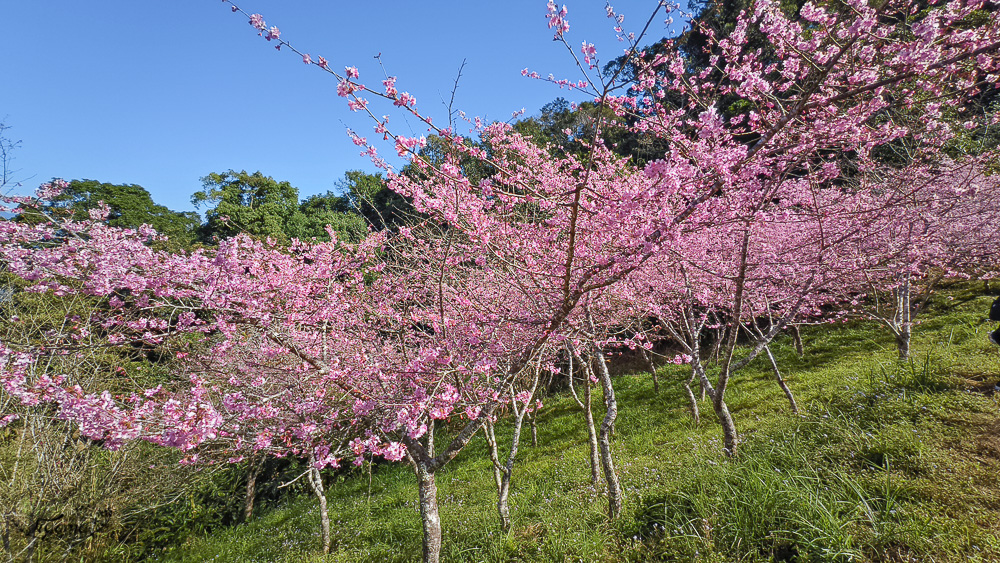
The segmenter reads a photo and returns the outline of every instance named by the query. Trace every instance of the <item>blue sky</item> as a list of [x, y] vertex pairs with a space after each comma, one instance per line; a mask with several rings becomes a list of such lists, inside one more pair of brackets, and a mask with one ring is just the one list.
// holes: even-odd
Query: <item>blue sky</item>
[[[199, 178], [211, 172], [235, 169], [258, 170], [299, 187], [301, 197], [330, 190], [347, 169], [374, 170], [345, 134], [347, 126], [372, 137], [372, 123], [349, 111], [331, 76], [303, 63], [293, 52], [277, 52], [226, 4], [217, 0], [174, 0], [167, 2], [48, 0], [0, 1], [0, 20], [5, 23], [0, 114], [12, 139], [22, 141], [12, 165], [28, 190], [53, 177], [139, 184], [152, 192], [154, 200], [176, 210], [192, 209], [189, 195], [202, 187]], [[576, 101], [587, 98], [520, 75], [521, 68], [573, 79], [581, 77], [568, 53], [547, 28], [543, 0], [322, 2], [298, 0], [245, 0], [237, 3], [248, 12], [259, 12], [297, 49], [327, 58], [334, 69], [356, 65], [363, 83], [377, 86], [384, 75], [373, 55], [379, 54], [388, 74], [398, 76], [397, 87], [416, 96], [420, 110], [441, 122], [448, 118], [444, 107], [463, 59], [467, 61], [456, 97], [456, 107], [473, 116], [504, 120], [523, 107], [529, 116], [560, 95]], [[602, 62], [623, 52], [601, 1], [583, 0], [569, 3], [569, 42], [577, 50], [584, 39], [596, 44]], [[655, 6], [655, 0], [624, 0], [613, 5], [626, 16], [625, 30], [639, 31]], [[424, 134], [423, 127], [380, 105], [374, 112], [393, 115], [390, 123], [399, 134]], [[646, 44], [669, 34], [662, 17], [656, 18]], [[379, 147], [381, 154], [394, 154], [389, 145]]]

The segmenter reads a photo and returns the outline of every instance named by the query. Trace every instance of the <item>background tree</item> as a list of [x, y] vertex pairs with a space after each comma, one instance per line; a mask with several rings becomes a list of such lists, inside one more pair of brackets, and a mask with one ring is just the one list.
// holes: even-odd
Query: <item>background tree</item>
[[206, 221], [199, 230], [199, 238], [204, 242], [214, 242], [243, 233], [260, 238], [270, 238], [284, 242], [304, 230], [305, 219], [299, 210], [298, 189], [286, 181], [280, 182], [258, 171], [251, 174], [243, 171], [230, 170], [222, 173], [211, 173], [202, 179], [204, 189], [192, 195], [191, 200], [196, 209], [206, 208]]
[[543, 147], [548, 146], [554, 157], [561, 157], [571, 154], [580, 157], [587, 153], [587, 141], [594, 138], [599, 122], [601, 125], [601, 138], [620, 155], [633, 158], [640, 165], [655, 155], [662, 156], [665, 145], [652, 137], [632, 135], [623, 125], [627, 119], [616, 115], [608, 107], [589, 101], [578, 104], [570, 104], [565, 98], [559, 97], [541, 108], [539, 115], [519, 120], [513, 124], [514, 131], [531, 138], [533, 142]]
[[[64, 191], [57, 197], [45, 203], [39, 210], [50, 216], [71, 213], [81, 218], [87, 217], [87, 211], [98, 208], [99, 202], [104, 202], [110, 211], [107, 217], [107, 224], [114, 227], [136, 229], [146, 223], [181, 247], [190, 245], [195, 239], [200, 222], [198, 214], [194, 212], [176, 212], [154, 202], [149, 192], [139, 185], [102, 183], [95, 180], [74, 180], [69, 182]], [[25, 214], [20, 217], [24, 220], [43, 220], [43, 216], [36, 214]]]
[[9, 184], [13, 185], [15, 172], [12, 165], [13, 157], [13, 153], [20, 145], [20, 141], [11, 139], [8, 134], [10, 127], [6, 122], [0, 122], [0, 189], [6, 189]]
[[337, 233], [339, 239], [357, 243], [368, 235], [368, 224], [363, 216], [356, 211], [345, 197], [329, 191], [324, 194], [311, 195], [300, 203], [299, 210], [302, 216], [302, 222], [293, 236], [302, 239], [330, 240], [330, 235], [326, 229], [328, 225], [332, 231]]
[[[417, 219], [417, 215], [408, 199], [391, 190], [381, 173], [372, 174], [357, 170], [349, 170], [336, 184], [341, 200], [338, 211], [359, 213], [372, 231], [394, 230], [403, 225], [411, 224]], [[305, 213], [305, 202], [302, 209]]]

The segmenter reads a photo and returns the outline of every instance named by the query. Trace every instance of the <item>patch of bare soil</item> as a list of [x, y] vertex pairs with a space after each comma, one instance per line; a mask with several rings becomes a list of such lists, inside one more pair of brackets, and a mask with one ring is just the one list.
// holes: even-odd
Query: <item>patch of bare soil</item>
[[991, 373], [976, 372], [956, 373], [955, 375], [958, 379], [959, 386], [970, 391], [983, 394], [986, 396], [991, 397], [998, 392], [1000, 392], [1000, 375]]

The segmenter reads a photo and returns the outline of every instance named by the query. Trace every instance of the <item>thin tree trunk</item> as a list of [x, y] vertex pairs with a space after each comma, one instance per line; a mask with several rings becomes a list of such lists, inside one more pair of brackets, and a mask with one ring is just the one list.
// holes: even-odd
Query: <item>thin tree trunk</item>
[[414, 465], [418, 483], [420, 508], [423, 528], [423, 563], [438, 563], [440, 559], [442, 540], [441, 524], [438, 510], [437, 489], [434, 472], [430, 470], [426, 461], [417, 461]]
[[789, 326], [793, 339], [794, 346], [796, 351], [799, 356], [804, 356], [804, 348], [799, 327], [800, 326], [794, 324]]
[[[726, 331], [725, 327], [719, 327], [714, 330], [714, 340], [710, 348], [705, 361], [714, 360], [717, 365], [719, 362], [719, 353]], [[706, 395], [714, 397], [713, 389], [711, 385], [705, 377], [700, 377], [704, 375], [704, 369], [703, 364], [699, 369], [701, 373], [699, 378], [700, 384], [700, 391], [699, 400], [704, 402]], [[696, 340], [700, 338], [700, 335], [695, 335]]]
[[714, 362], [718, 363], [719, 359], [718, 357], [723, 340], [727, 329], [723, 327], [715, 328], [714, 334], [715, 336], [713, 342], [706, 360], [710, 360], [714, 358]]
[[498, 498], [497, 507], [500, 520], [501, 528], [505, 532], [510, 530], [511, 525], [509, 504], [508, 502], [513, 469], [517, 453], [522, 426], [523, 416], [523, 412], [515, 419], [511, 446], [506, 465], [502, 467], [500, 486], [498, 489]]
[[895, 336], [898, 352], [899, 360], [904, 361], [908, 360], [910, 356], [911, 328], [908, 323], [899, 328], [898, 332]]
[[509, 473], [504, 473], [501, 483], [501, 487], [498, 491], [498, 496], [497, 507], [501, 530], [505, 532], [509, 531], [511, 528], [510, 511], [508, 502], [511, 479]]
[[714, 401], [715, 394], [715, 390], [708, 378], [703, 365], [693, 357], [692, 364], [693, 369], [699, 379], [701, 386], [703, 392], [707, 393], [708, 397]]
[[494, 476], [498, 494], [497, 509], [502, 531], [508, 531], [511, 526], [509, 503], [509, 495], [514, 465], [517, 454], [525, 416], [529, 414], [530, 401], [534, 396], [539, 380], [539, 370], [536, 365], [534, 380], [530, 389], [529, 403], [519, 406], [512, 388], [510, 388], [511, 407], [514, 412], [514, 421], [511, 444], [506, 463], [501, 465], [499, 458], [497, 443], [494, 430], [494, 425], [490, 422], [486, 422], [486, 430], [487, 440], [490, 446], [490, 453], [494, 468]]
[[584, 413], [588, 434], [588, 438], [590, 449], [590, 461], [592, 482], [595, 487], [599, 486], [601, 469], [600, 466], [597, 432], [592, 409], [592, 398], [591, 383], [589, 375], [589, 370], [585, 370], [586, 377], [584, 395]]
[[12, 555], [10, 544], [9, 534], [10, 528], [10, 514], [4, 516], [4, 526], [2, 532], [0, 532], [0, 543], [2, 543], [4, 549], [8, 554]]
[[494, 424], [488, 419], [484, 425], [486, 438], [489, 448], [489, 452], [493, 468], [493, 473], [495, 485], [498, 493], [502, 486], [502, 467], [499, 456], [498, 446], [495, 435]]
[[734, 304], [731, 321], [727, 331], [725, 343], [725, 356], [722, 363], [713, 397], [713, 407], [723, 428], [725, 452], [730, 456], [736, 457], [739, 438], [732, 417], [724, 400], [725, 394], [731, 374], [733, 356], [737, 342], [743, 309], [743, 305], [750, 234], [749, 224], [746, 224], [741, 247], [739, 273], [735, 280]]
[[684, 311], [684, 338], [687, 342], [687, 348], [691, 358], [691, 376], [683, 383], [695, 425], [700, 425], [700, 410], [695, 396], [691, 387], [691, 383], [697, 376], [699, 380], [701, 400], [705, 398], [706, 390], [710, 387], [701, 364], [701, 356], [700, 337], [704, 322], [696, 323], [689, 305]]
[[725, 452], [731, 456], [735, 455], [738, 442], [738, 435], [732, 418], [724, 399], [724, 393], [728, 380], [724, 372], [719, 374], [719, 388], [713, 388], [700, 361], [695, 367], [702, 384], [702, 388], [708, 395], [712, 402], [713, 408], [723, 428]]
[[786, 396], [790, 404], [790, 408], [794, 414], [798, 414], [799, 412], [794, 396], [781, 375], [779, 368], [769, 346], [765, 346], [764, 349], [769, 359], [778, 384]]
[[[694, 423], [696, 425], [700, 425], [700, 415], [698, 402], [691, 387], [691, 385], [696, 375], [696, 371], [694, 367], [692, 367], [691, 374], [689, 378], [685, 381], [683, 385], [687, 395]], [[702, 387], [702, 392], [704, 392], [704, 387]]]
[[739, 441], [739, 437], [733, 420], [722, 393], [717, 392], [713, 403], [713, 407], [719, 419], [723, 429], [724, 447], [728, 456], [736, 456]]
[[[590, 363], [582, 359], [571, 345], [567, 345], [567, 349], [569, 353], [569, 388], [574, 399], [584, 413], [590, 448], [591, 481], [595, 489], [599, 487], [601, 471], [597, 435], [592, 409], [591, 378], [593, 374]], [[584, 391], [584, 398], [582, 402], [575, 389], [574, 380], [575, 375], [574, 362], [580, 364], [585, 386]]]
[[651, 373], [654, 390], [654, 393], [658, 394], [659, 390], [658, 377], [654, 363], [653, 363], [651, 355], [645, 348], [641, 349], [641, 353], [650, 372]]
[[243, 521], [248, 522], [252, 519], [255, 501], [256, 489], [256, 482], [262, 470], [264, 461], [263, 456], [253, 455], [249, 462], [249, 469], [244, 507]]
[[532, 412], [529, 417], [530, 421], [531, 441], [532, 447], [537, 447], [538, 443], [537, 434], [537, 412]]
[[[510, 514], [508, 501], [510, 484], [510, 469], [512, 464], [508, 458], [508, 465], [501, 464], [499, 457], [498, 445], [496, 440], [494, 426], [491, 422], [486, 422], [486, 429], [487, 440], [490, 447], [490, 454], [494, 470], [494, 479], [498, 497], [497, 508], [501, 529], [507, 532], [510, 528]], [[519, 439], [520, 429], [515, 427], [513, 439], [515, 444]], [[511, 449], [516, 452], [516, 444]]]
[[319, 502], [320, 512], [323, 554], [329, 554], [331, 541], [330, 534], [330, 523], [327, 502], [320, 472], [315, 466], [315, 459], [311, 454], [309, 460], [310, 467], [308, 471], [308, 480], [311, 487]]
[[603, 388], [606, 408], [606, 414], [602, 422], [598, 438], [602, 466], [607, 487], [609, 519], [616, 520], [622, 511], [622, 493], [611, 452], [610, 437], [613, 431], [618, 409], [615, 395], [609, 372], [602, 353], [598, 350], [593, 359], [598, 365], [599, 378]]
[[896, 301], [898, 325], [895, 335], [899, 358], [902, 362], [908, 360], [910, 356], [910, 346], [912, 327], [911, 302], [911, 291], [910, 276], [907, 272], [904, 276], [902, 285], [896, 291]]

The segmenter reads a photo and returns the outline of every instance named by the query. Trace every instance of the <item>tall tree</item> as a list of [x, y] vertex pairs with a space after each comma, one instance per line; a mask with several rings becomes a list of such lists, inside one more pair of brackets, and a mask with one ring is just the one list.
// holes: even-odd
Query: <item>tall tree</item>
[[337, 184], [343, 203], [343, 208], [339, 211], [359, 213], [370, 228], [374, 231], [391, 230], [413, 222], [416, 214], [409, 200], [390, 189], [381, 173], [372, 174], [357, 170], [349, 170]]
[[311, 239], [324, 240], [331, 240], [327, 227], [337, 235], [338, 239], [353, 242], [360, 242], [368, 234], [368, 226], [364, 217], [352, 208], [344, 196], [329, 191], [324, 194], [317, 194], [310, 196], [301, 202], [299, 209], [303, 219], [297, 226], [297, 232], [289, 233], [297, 238], [305, 240]]
[[278, 181], [257, 171], [252, 173], [230, 170], [222, 173], [211, 173], [202, 179], [204, 189], [193, 194], [191, 200], [196, 208], [206, 208], [206, 221], [199, 230], [200, 239], [206, 242], [214, 242], [243, 233], [260, 238], [270, 238], [285, 242], [303, 230], [305, 219], [299, 210], [298, 189], [286, 181]]
[[[74, 180], [69, 182], [60, 195], [45, 203], [39, 210], [48, 215], [58, 215], [73, 214], [79, 218], [86, 218], [90, 210], [95, 209], [103, 202], [108, 207], [107, 224], [115, 227], [136, 229], [145, 224], [149, 225], [181, 246], [186, 246], [194, 241], [200, 220], [196, 212], [175, 212], [162, 205], [155, 203], [147, 190], [137, 184], [118, 184], [104, 183], [94, 180]], [[24, 220], [42, 220], [43, 216], [29, 213], [21, 216]]]

